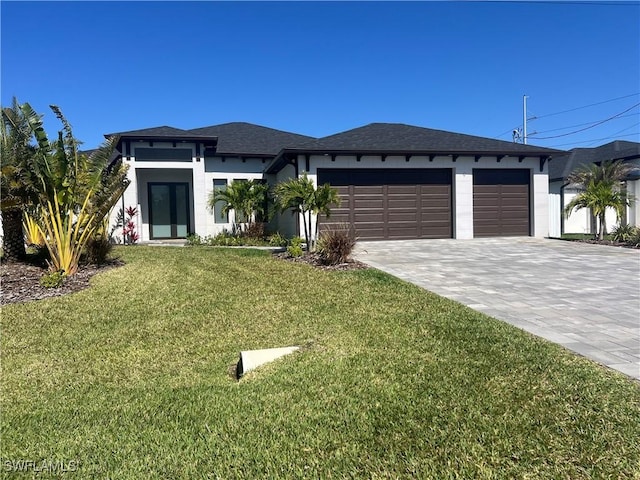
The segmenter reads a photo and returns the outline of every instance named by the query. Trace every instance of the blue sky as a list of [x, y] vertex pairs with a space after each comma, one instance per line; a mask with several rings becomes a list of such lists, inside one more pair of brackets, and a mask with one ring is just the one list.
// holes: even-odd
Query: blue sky
[[[374, 122], [396, 122], [508, 140], [514, 127], [522, 126], [522, 96], [528, 94], [528, 122], [529, 143], [565, 149], [600, 145], [614, 138], [640, 142], [640, 2], [254, 2], [1, 2], [1, 104], [8, 105], [14, 95], [45, 115], [46, 128], [53, 134], [59, 125], [47, 105], [59, 105], [88, 149], [97, 146], [107, 133], [164, 125], [187, 129], [234, 121], [245, 121], [314, 136], [324, 136]], [[575, 134], [565, 135], [619, 114], [616, 118]]]

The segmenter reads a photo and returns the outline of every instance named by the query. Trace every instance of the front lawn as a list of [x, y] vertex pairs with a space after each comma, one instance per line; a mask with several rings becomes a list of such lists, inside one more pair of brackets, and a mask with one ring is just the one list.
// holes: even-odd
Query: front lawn
[[[429, 478], [437, 479], [574, 478], [638, 478], [640, 474], [640, 389], [638, 383], [501, 322], [373, 270], [329, 272], [271, 258], [267, 253], [251, 250], [135, 247], [117, 249], [128, 265], [95, 276], [90, 289], [65, 297], [2, 307], [1, 469], [6, 473], [22, 461], [69, 467], [68, 478]], [[302, 344], [303, 350], [250, 373], [238, 383], [230, 373], [240, 350]], [[33, 469], [22, 473], [23, 478], [32, 478]]]

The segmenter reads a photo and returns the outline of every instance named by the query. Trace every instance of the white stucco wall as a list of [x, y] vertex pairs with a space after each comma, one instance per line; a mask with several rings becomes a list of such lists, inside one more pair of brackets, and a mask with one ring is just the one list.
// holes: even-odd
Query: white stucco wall
[[[503, 158], [499, 163], [496, 157], [485, 156], [477, 159], [471, 156], [457, 157], [454, 162], [452, 156], [440, 156], [433, 158], [413, 156], [407, 162], [405, 156], [387, 156], [384, 162], [380, 155], [365, 155], [359, 159], [354, 155], [339, 155], [334, 157], [323, 155], [312, 155], [308, 160], [308, 176], [317, 185], [317, 170], [325, 168], [377, 168], [419, 168], [452, 169], [453, 237], [461, 239], [473, 238], [473, 170], [490, 168], [507, 169], [529, 169], [531, 176], [530, 212], [531, 234], [537, 237], [549, 236], [549, 191], [546, 166], [541, 172], [539, 158]], [[199, 161], [195, 156], [195, 144], [179, 144], [180, 148], [192, 147], [193, 157], [191, 162], [143, 161], [136, 162], [133, 147], [131, 159], [124, 161], [130, 165], [129, 176], [132, 181], [124, 196], [125, 206], [137, 206], [139, 213], [137, 222], [142, 241], [149, 239], [148, 198], [148, 182], [185, 182], [189, 184], [191, 208], [191, 230], [202, 236], [214, 235], [232, 226], [234, 215], [230, 212], [228, 223], [216, 223], [213, 213], [208, 210], [208, 198], [213, 189], [213, 180], [225, 180], [228, 184], [237, 179], [262, 179], [267, 161], [259, 158], [202, 157]], [[271, 225], [286, 236], [303, 235], [303, 222], [286, 211], [274, 219]], [[270, 183], [277, 183], [295, 177], [295, 165], [287, 165], [276, 175], [269, 176]], [[298, 174], [302, 176], [307, 166], [307, 159], [301, 154], [298, 158]], [[169, 148], [172, 144], [157, 142], [154, 147]], [[148, 148], [148, 143], [142, 141], [144, 147]], [[315, 217], [312, 230], [315, 231]]]
[[531, 200], [533, 204], [532, 227], [532, 236], [539, 238], [544, 238], [549, 236], [550, 227], [549, 222], [549, 188], [548, 175], [545, 164], [543, 171], [535, 168], [532, 169], [533, 176], [531, 190]]
[[[589, 209], [584, 209], [576, 210], [574, 209], [567, 218], [565, 214], [564, 225], [564, 233], [592, 233], [591, 222], [591, 213]], [[564, 188], [564, 206], [566, 207], [576, 196], [579, 192], [579, 190], [571, 185]]]
[[561, 220], [562, 205], [561, 190], [563, 183], [561, 182], [553, 182], [549, 184], [549, 201], [548, 205], [549, 215], [549, 236], [553, 238], [560, 238], [561, 234], [562, 218]]
[[[135, 207], [139, 211], [135, 220], [137, 232], [140, 236], [140, 241], [146, 241], [150, 240], [148, 209], [148, 182], [185, 182], [189, 184], [190, 218], [191, 230], [202, 228], [203, 210], [202, 195], [204, 191], [204, 158], [196, 159], [196, 143], [177, 143], [175, 148], [173, 142], [153, 142], [153, 146], [146, 142], [131, 142], [130, 157], [123, 156], [123, 162], [129, 166], [128, 177], [131, 183], [123, 195], [124, 202], [120, 201], [114, 208], [110, 217], [110, 227], [115, 224], [118, 212], [124, 203], [124, 208]], [[137, 161], [135, 155], [135, 148], [169, 148], [191, 149], [191, 161]], [[122, 238], [122, 232], [120, 228], [113, 235]], [[204, 146], [200, 145], [201, 157], [204, 151]]]
[[[288, 211], [283, 213], [276, 213], [274, 220], [275, 227], [285, 237], [290, 238], [300, 234], [297, 229], [297, 221], [294, 215]], [[295, 167], [292, 165], [286, 165], [275, 177], [275, 184], [283, 182], [295, 177]]]
[[203, 207], [200, 214], [201, 216], [200, 228], [195, 231], [203, 237], [209, 235], [214, 236], [224, 230], [231, 230], [235, 217], [235, 212], [230, 210], [227, 223], [216, 223], [214, 213], [209, 210], [208, 205], [208, 199], [213, 190], [213, 180], [225, 180], [228, 186], [234, 180], [251, 180], [264, 178], [262, 173], [266, 165], [267, 161], [259, 158], [248, 158], [244, 159], [232, 157], [206, 157], [204, 164], [204, 179], [203, 183], [205, 186], [202, 197]]
[[[599, 222], [596, 218], [594, 229], [592, 222], [592, 217], [590, 209], [584, 209], [576, 210], [574, 209], [568, 217], [565, 217], [564, 224], [564, 233], [571, 234], [596, 234], [599, 228]], [[619, 220], [614, 209], [607, 209], [605, 217], [607, 233], [609, 233], [620, 224]], [[626, 210], [627, 222], [632, 225], [638, 225], [639, 219], [637, 205], [633, 202]], [[564, 204], [565, 206], [573, 200], [580, 191], [573, 186], [569, 186], [564, 189]], [[628, 182], [627, 186], [629, 193], [633, 193], [638, 187], [638, 181]]]

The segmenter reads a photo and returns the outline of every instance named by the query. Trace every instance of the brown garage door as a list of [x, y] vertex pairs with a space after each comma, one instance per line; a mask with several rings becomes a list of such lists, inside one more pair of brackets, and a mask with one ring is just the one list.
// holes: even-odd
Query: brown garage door
[[530, 236], [530, 173], [528, 169], [473, 169], [473, 195], [474, 237], [505, 236]]
[[452, 238], [451, 182], [452, 176], [450, 169], [318, 169], [318, 184], [328, 183], [338, 190], [341, 200], [340, 206], [333, 208], [330, 218], [321, 218], [321, 229], [337, 224], [345, 223], [353, 226], [359, 239], [368, 240], [428, 238]]

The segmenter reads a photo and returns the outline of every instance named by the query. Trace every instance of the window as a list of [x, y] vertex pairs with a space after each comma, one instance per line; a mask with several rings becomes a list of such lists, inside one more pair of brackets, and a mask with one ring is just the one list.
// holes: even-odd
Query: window
[[[214, 223], [229, 223], [228, 212], [223, 215], [221, 210], [226, 206], [226, 202], [222, 200], [217, 200], [214, 205]], [[227, 185], [226, 179], [213, 179], [213, 188], [214, 194], [225, 190]]]
[[164, 161], [187, 162], [192, 162], [192, 150], [183, 148], [135, 148], [135, 157], [136, 161]]

